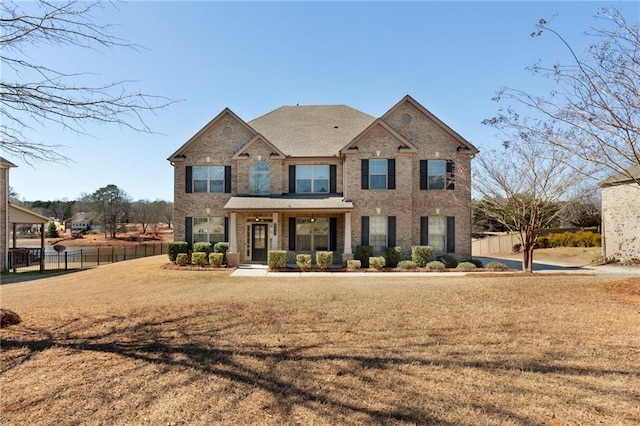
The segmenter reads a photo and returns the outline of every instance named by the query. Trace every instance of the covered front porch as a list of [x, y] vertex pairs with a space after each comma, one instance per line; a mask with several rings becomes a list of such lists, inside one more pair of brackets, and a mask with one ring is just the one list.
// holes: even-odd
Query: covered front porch
[[[8, 219], [12, 234], [11, 243], [8, 249], [7, 269], [15, 272], [17, 267], [21, 267], [35, 265], [39, 265], [40, 272], [44, 271], [45, 237], [45, 225], [50, 219], [22, 207], [10, 204], [8, 210], [9, 212]], [[18, 247], [18, 225], [39, 225], [39, 239], [40, 247]]]
[[284, 250], [288, 252], [288, 262], [295, 263], [295, 254], [311, 254], [315, 260], [315, 251], [332, 251], [334, 255], [334, 263], [340, 264], [345, 260], [352, 258], [351, 232], [351, 219], [352, 203], [339, 196], [282, 196], [261, 197], [251, 196], [233, 196], [224, 207], [229, 216], [229, 249], [227, 257], [230, 266], [237, 266], [243, 263], [267, 264], [269, 250]]

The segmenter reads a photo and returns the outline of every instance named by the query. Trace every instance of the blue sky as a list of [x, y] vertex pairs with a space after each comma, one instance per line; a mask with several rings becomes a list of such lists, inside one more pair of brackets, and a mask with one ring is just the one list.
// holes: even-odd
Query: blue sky
[[146, 122], [156, 134], [143, 134], [116, 127], [87, 125], [87, 135], [79, 135], [48, 125], [29, 135], [36, 141], [68, 146], [61, 152], [75, 161], [65, 165], [38, 162], [31, 166], [5, 153], [0, 154], [19, 166], [11, 170], [10, 184], [23, 200], [76, 199], [81, 193], [90, 193], [108, 184], [116, 184], [134, 199], [173, 200], [173, 170], [166, 158], [227, 106], [247, 122], [282, 105], [344, 104], [378, 117], [408, 93], [482, 151], [496, 146], [501, 142], [495, 131], [480, 122], [496, 114], [499, 105], [490, 100], [497, 90], [505, 86], [543, 93], [548, 89], [548, 82], [524, 69], [540, 60], [548, 64], [567, 61], [568, 53], [550, 33], [536, 39], [529, 36], [539, 18], [544, 18], [580, 52], [589, 41], [583, 33], [596, 23], [593, 18], [600, 7], [616, 4], [632, 23], [640, 19], [640, 2], [359, 2], [137, 2], [122, 3], [95, 14], [96, 22], [114, 24], [112, 34], [144, 47], [137, 50], [109, 49], [98, 52], [36, 45], [26, 52], [32, 60], [61, 71], [98, 73], [100, 81], [130, 80], [129, 89], [181, 100], [167, 108], [145, 116]]

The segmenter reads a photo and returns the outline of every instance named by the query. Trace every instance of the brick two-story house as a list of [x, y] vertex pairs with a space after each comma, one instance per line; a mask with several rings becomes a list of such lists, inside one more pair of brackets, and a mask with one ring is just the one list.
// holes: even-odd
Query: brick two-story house
[[355, 246], [370, 245], [380, 254], [389, 246], [400, 246], [408, 257], [412, 245], [432, 245], [437, 253], [450, 253], [460, 258], [470, 256], [471, 245], [470, 180], [471, 160], [477, 149], [412, 98], [407, 95], [378, 119], [344, 105], [318, 106], [283, 106], [248, 123], [226, 108], [168, 158], [174, 168], [175, 241], [227, 241], [230, 245], [228, 258], [231, 265], [248, 262], [266, 262], [269, 250], [288, 250], [292, 262], [296, 254], [327, 250], [333, 251], [336, 263], [352, 258]]

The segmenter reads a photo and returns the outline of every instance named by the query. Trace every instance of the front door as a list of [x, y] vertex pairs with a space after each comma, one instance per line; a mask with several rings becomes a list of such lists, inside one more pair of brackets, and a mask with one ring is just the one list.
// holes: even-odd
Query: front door
[[252, 237], [251, 241], [252, 257], [252, 261], [263, 262], [267, 260], [267, 248], [268, 238], [267, 240], [268, 224], [252, 224]]

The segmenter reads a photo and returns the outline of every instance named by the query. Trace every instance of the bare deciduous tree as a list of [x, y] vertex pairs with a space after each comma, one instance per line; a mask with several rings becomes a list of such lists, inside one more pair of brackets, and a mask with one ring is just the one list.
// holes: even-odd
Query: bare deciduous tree
[[[498, 92], [494, 100], [513, 101], [518, 105], [528, 108], [526, 115], [533, 116], [537, 114], [541, 121], [553, 121], [561, 126], [555, 130], [563, 137], [547, 140], [550, 145], [571, 155], [571, 159], [581, 159], [591, 166], [585, 173], [599, 178], [616, 173], [622, 173], [640, 185], [640, 180], [628, 172], [629, 167], [640, 163], [640, 25], [628, 23], [618, 9], [603, 9], [597, 16], [601, 24], [600, 28], [594, 28], [587, 34], [594, 39], [583, 54], [576, 51], [559, 32], [553, 29], [546, 20], [542, 19], [538, 22], [536, 31], [530, 34], [535, 37], [549, 33], [554, 35], [568, 50], [570, 61], [565, 64], [556, 63], [550, 66], [539, 63], [530, 68], [535, 74], [552, 79], [556, 83], [553, 91], [547, 95], [540, 96], [526, 90], [505, 88]], [[520, 128], [524, 132], [529, 131], [512, 105], [501, 111], [499, 115], [484, 122], [500, 127]]]
[[52, 69], [45, 64], [33, 62], [23, 52], [31, 45], [67, 46], [91, 49], [132, 48], [136, 46], [111, 35], [109, 25], [93, 22], [92, 13], [102, 8], [114, 6], [110, 2], [94, 1], [85, 2], [72, 0], [57, 2], [40, 0], [36, 2], [18, 2], [4, 1], [0, 3], [0, 63], [5, 71], [0, 82], [0, 148], [4, 151], [23, 158], [28, 163], [35, 160], [56, 161], [66, 161], [70, 159], [59, 152], [62, 147], [45, 142], [34, 142], [24, 134], [25, 130], [47, 125], [54, 124], [78, 133], [85, 133], [84, 126], [88, 123], [114, 124], [142, 132], [152, 132], [143, 119], [144, 113], [163, 108], [173, 102], [169, 99], [128, 90], [129, 81], [119, 81], [103, 84], [85, 84], [87, 72], [69, 73]]
[[484, 217], [501, 224], [510, 231], [518, 233], [522, 243], [523, 255], [523, 271], [532, 272], [535, 242], [541, 231], [556, 222], [570, 202], [579, 199], [587, 193], [583, 185], [584, 180], [582, 163], [572, 161], [571, 155], [568, 151], [554, 149], [549, 140], [559, 137], [554, 131], [554, 127], [547, 125], [541, 127], [529, 126], [536, 132], [523, 133], [518, 129], [508, 136], [501, 151], [483, 151], [477, 157], [476, 169], [474, 173], [474, 190], [481, 201], [476, 203], [476, 207]]

